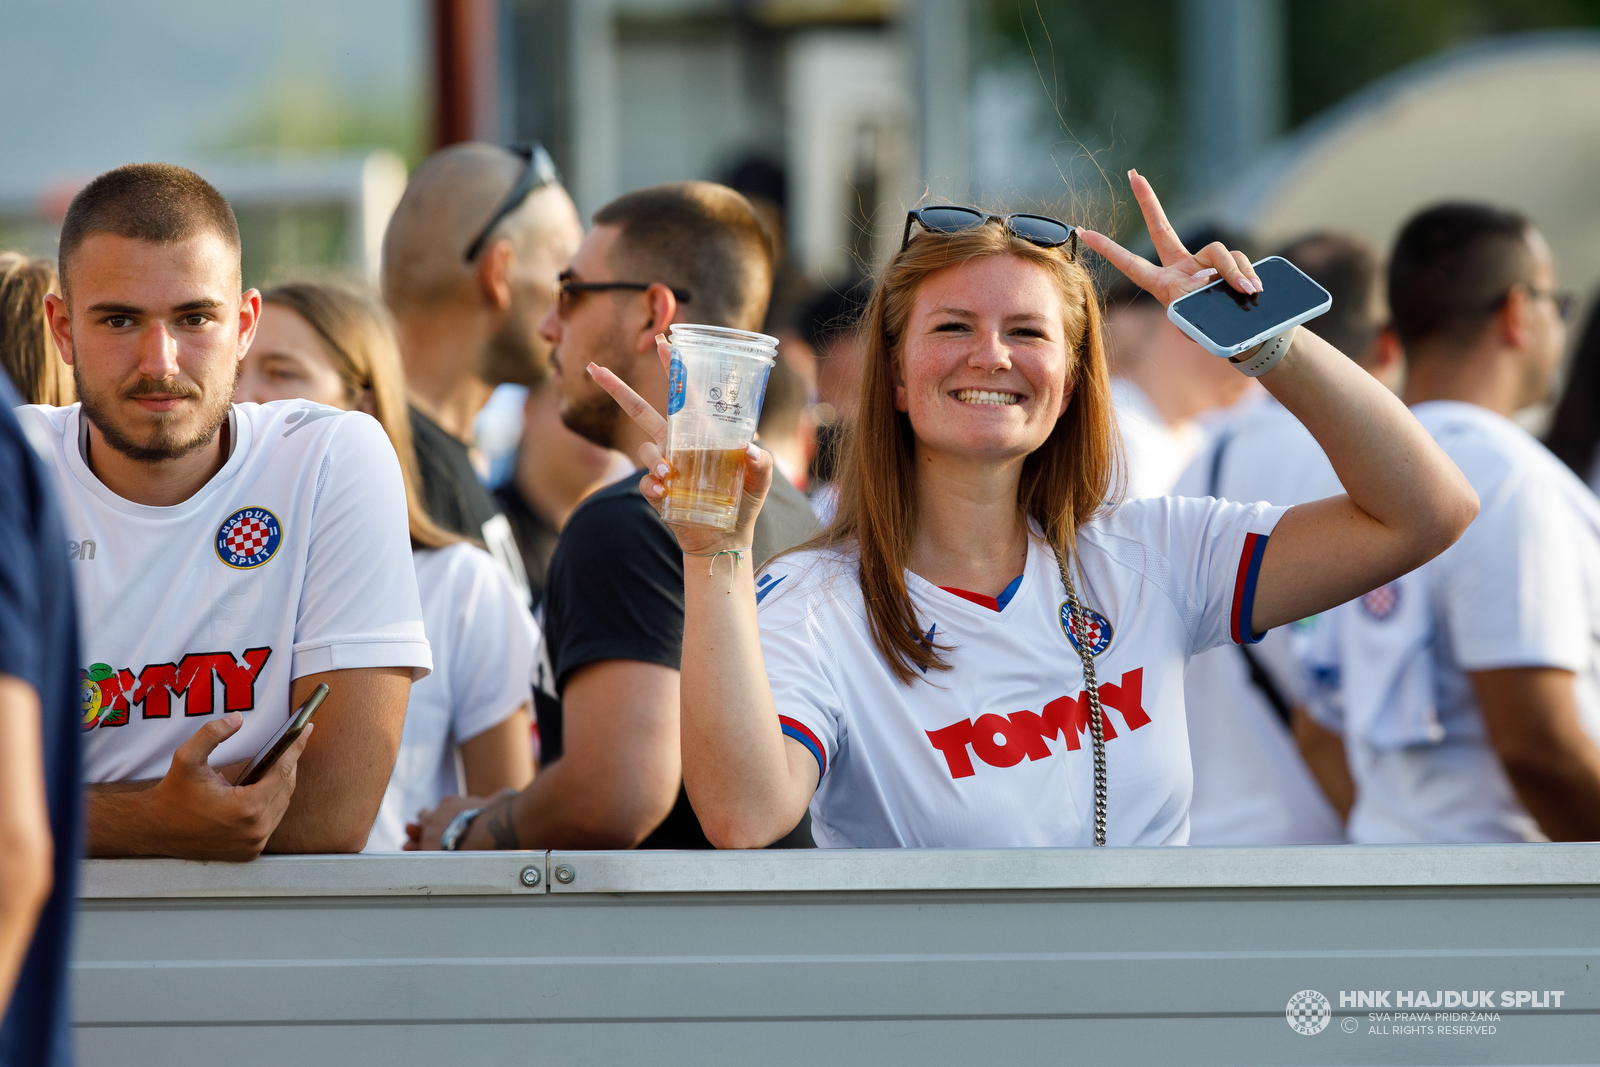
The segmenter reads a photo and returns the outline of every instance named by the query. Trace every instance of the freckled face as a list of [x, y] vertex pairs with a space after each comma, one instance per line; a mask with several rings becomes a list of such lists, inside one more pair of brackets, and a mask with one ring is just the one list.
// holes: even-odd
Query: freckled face
[[1070, 401], [1064, 306], [1058, 283], [1047, 269], [1012, 255], [997, 255], [952, 266], [929, 277], [921, 285], [907, 326], [895, 406], [908, 414], [920, 450], [1001, 460], [1023, 457], [1042, 446]]

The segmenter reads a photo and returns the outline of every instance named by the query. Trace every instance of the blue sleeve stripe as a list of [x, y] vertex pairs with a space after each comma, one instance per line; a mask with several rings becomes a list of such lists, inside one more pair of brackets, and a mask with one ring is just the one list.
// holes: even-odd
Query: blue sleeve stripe
[[819, 741], [811, 731], [798, 721], [786, 716], [779, 716], [780, 724], [783, 734], [797, 741], [807, 748], [818, 762], [819, 768], [819, 778], [826, 773], [827, 766], [826, 756]]

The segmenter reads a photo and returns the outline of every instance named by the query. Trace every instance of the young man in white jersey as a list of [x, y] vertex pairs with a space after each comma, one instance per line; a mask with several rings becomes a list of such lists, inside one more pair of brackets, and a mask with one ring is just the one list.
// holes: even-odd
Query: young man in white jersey
[[[1353, 790], [1338, 737], [1314, 728], [1301, 707], [1304, 697], [1296, 625], [1271, 631], [1257, 646], [1219, 647], [1191, 658], [1184, 685], [1194, 776], [1190, 843], [1198, 846], [1341, 843]], [[1343, 492], [1327, 456], [1300, 422], [1270, 395], [1217, 426], [1214, 438], [1177, 482], [1176, 495], [1293, 505]], [[1403, 369], [1397, 343], [1380, 315], [1382, 271], [1376, 250], [1361, 240], [1335, 234], [1316, 234], [1298, 240], [1280, 253], [1325, 287], [1333, 297], [1333, 309], [1313, 322], [1317, 333], [1397, 393]]]
[[[18, 416], [40, 447], [62, 504], [83, 629], [82, 720], [89, 854], [245, 860], [262, 852], [355, 852], [364, 844], [394, 763], [410, 682], [431, 668], [409, 549], [404, 491], [395, 454], [375, 420], [304, 402], [232, 405], [237, 369], [252, 339], [261, 304], [256, 290], [241, 293], [239, 229], [227, 202], [198, 176], [177, 166], [140, 163], [102, 174], [76, 195], [64, 221], [60, 245], [62, 294], [46, 298], [55, 343], [73, 368], [80, 403], [69, 408], [21, 408]], [[311, 727], [258, 783], [238, 788], [231, 780], [319, 683], [332, 690]]]
[[1564, 344], [1568, 298], [1558, 292], [1555, 264], [1541, 233], [1520, 215], [1477, 204], [1445, 204], [1420, 212], [1400, 231], [1389, 268], [1388, 300], [1408, 365], [1404, 401], [1477, 489], [1482, 511], [1457, 544], [1412, 573], [1336, 610], [1334, 670], [1317, 673], [1339, 683], [1336, 700], [1312, 704], [1342, 730], [1357, 791], [1348, 831], [1357, 842], [1569, 840], [1600, 839], [1600, 618], [1600, 504], [1572, 472], [1508, 418], [1514, 411], [1548, 397]]

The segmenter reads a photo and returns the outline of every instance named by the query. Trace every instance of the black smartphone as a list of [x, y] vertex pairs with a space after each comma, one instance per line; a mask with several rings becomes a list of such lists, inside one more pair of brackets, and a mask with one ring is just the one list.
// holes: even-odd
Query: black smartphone
[[256, 755], [233, 783], [238, 786], [249, 786], [260, 780], [299, 736], [329, 693], [329, 687], [324, 683], [319, 683], [307, 699], [268, 743]]
[[1332, 297], [1325, 289], [1283, 257], [1272, 256], [1253, 264], [1264, 290], [1261, 294], [1242, 294], [1222, 279], [1172, 302], [1168, 309], [1168, 318], [1188, 336], [1215, 355], [1229, 358], [1331, 309]]

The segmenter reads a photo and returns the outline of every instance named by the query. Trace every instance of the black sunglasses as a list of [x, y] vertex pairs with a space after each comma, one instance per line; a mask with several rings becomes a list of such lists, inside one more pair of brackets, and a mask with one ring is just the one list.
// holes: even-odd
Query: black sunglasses
[[910, 240], [913, 221], [929, 232], [945, 234], [958, 233], [997, 221], [1013, 236], [1041, 247], [1052, 248], [1071, 244], [1070, 255], [1075, 258], [1077, 249], [1077, 228], [1051, 217], [1026, 213], [1000, 215], [988, 214], [973, 208], [950, 205], [935, 205], [908, 211], [900, 251], [904, 251]]
[[[557, 302], [563, 314], [569, 305], [569, 298], [572, 294], [626, 290], [631, 291], [646, 291], [655, 283], [623, 281], [601, 282], [584, 282], [574, 280], [572, 272], [567, 269], [559, 274], [555, 286]], [[678, 302], [686, 304], [692, 301], [692, 295], [688, 290], [667, 286]]]
[[494, 228], [505, 218], [518, 209], [532, 193], [548, 185], [559, 184], [561, 179], [553, 160], [546, 149], [537, 140], [507, 145], [507, 150], [523, 157], [528, 163], [519, 179], [468, 247], [463, 258], [468, 263], [473, 262], [487, 243]]

